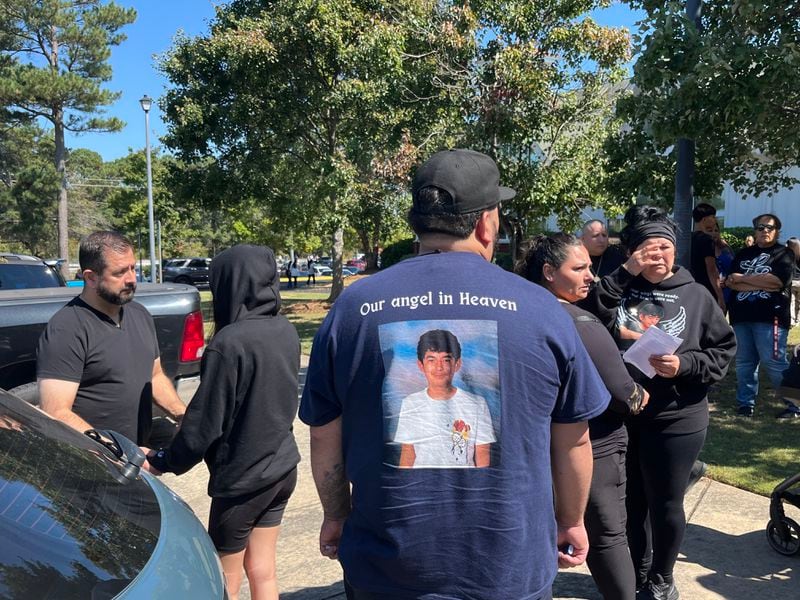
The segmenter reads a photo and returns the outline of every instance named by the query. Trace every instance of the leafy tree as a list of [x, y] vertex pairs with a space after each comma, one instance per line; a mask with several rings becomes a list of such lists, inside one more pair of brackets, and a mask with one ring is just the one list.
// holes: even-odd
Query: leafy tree
[[53, 125], [54, 137], [53, 161], [61, 179], [58, 195], [58, 252], [63, 257], [69, 257], [65, 132], [112, 131], [120, 129], [123, 123], [118, 119], [98, 117], [103, 107], [113, 102], [120, 95], [101, 88], [102, 84], [111, 79], [111, 68], [108, 62], [110, 47], [122, 42], [125, 36], [117, 31], [135, 19], [135, 10], [122, 8], [114, 3], [97, 0], [17, 0], [0, 2], [0, 104], [14, 115], [25, 115], [47, 120]]
[[477, 34], [487, 41], [479, 46], [476, 60], [471, 70], [475, 93], [468, 97], [467, 112], [476, 118], [467, 120], [466, 142], [469, 146], [484, 150], [498, 160], [504, 180], [517, 190], [517, 197], [506, 205], [515, 246], [549, 215], [556, 213], [563, 228], [578, 225], [583, 207], [598, 207], [614, 213], [617, 208], [616, 198], [606, 192], [603, 186], [605, 162], [600, 141], [612, 118], [613, 97], [624, 72], [622, 66], [629, 57], [629, 34], [623, 29], [600, 26], [585, 14], [609, 3], [603, 0], [552, 0], [545, 2], [483, 0], [472, 4], [480, 25]]
[[639, 54], [632, 81], [636, 90], [618, 103], [618, 113], [628, 126], [609, 139], [608, 149], [614, 166], [611, 185], [630, 200], [640, 196], [670, 206], [676, 154], [673, 147], [678, 138], [694, 139], [697, 146], [695, 196], [709, 198], [719, 193], [726, 179], [739, 191], [751, 194], [765, 193], [796, 183], [787, 173], [800, 155], [800, 2], [779, 0], [703, 0], [700, 32], [684, 14], [684, 1], [633, 0], [630, 4], [647, 12], [635, 41]]
[[55, 193], [58, 188], [58, 176], [52, 164], [53, 141], [51, 135], [31, 123], [12, 121], [0, 126], [0, 235], [6, 249], [14, 251], [22, 251], [42, 256], [53, 256], [57, 250], [52, 242], [55, 238]]
[[106, 167], [101, 156], [97, 153], [87, 149], [68, 149], [66, 164], [67, 179], [70, 196], [69, 231], [74, 245], [78, 246], [78, 241], [93, 231], [110, 229], [111, 221], [108, 206], [108, 200], [117, 182], [106, 177]]
[[519, 238], [528, 233], [531, 223], [556, 211], [564, 224], [575, 224], [584, 206], [616, 207], [616, 201], [603, 188], [601, 141], [609, 121], [613, 93], [630, 46], [627, 32], [601, 27], [581, 14], [608, 3], [604, 0], [553, 0], [545, 2], [483, 0], [471, 3], [408, 0], [389, 6], [371, 1], [277, 0], [270, 2], [237, 0], [220, 10], [208, 36], [180, 39], [161, 65], [173, 85], [164, 102], [170, 130], [165, 141], [187, 165], [212, 162], [218, 203], [260, 202], [267, 207], [268, 219], [296, 234], [332, 235], [335, 274], [332, 299], [341, 291], [340, 265], [345, 230], [352, 229], [365, 252], [402, 231], [409, 175], [413, 165], [441, 147], [464, 145], [485, 150], [499, 161], [505, 177], [520, 193], [510, 206]]
[[[165, 141], [187, 163], [214, 157], [231, 194], [267, 201], [272, 219], [293, 231], [331, 236], [334, 264], [333, 300], [343, 288], [341, 269], [344, 229], [351, 213], [360, 212], [365, 198], [375, 197], [373, 157], [390, 154], [401, 144], [402, 132], [413, 123], [421, 139], [447, 109], [441, 94], [430, 91], [439, 53], [464, 53], [459, 44], [462, 13], [440, 4], [419, 0], [406, 0], [390, 4], [352, 0], [278, 0], [271, 2], [237, 0], [219, 10], [209, 36], [179, 40], [162, 65], [174, 88], [167, 93], [164, 109], [171, 130]], [[429, 29], [433, 21], [450, 27], [445, 30]]]

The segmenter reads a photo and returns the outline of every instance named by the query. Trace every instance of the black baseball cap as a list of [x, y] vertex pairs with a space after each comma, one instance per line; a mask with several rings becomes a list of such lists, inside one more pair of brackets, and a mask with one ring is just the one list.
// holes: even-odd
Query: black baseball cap
[[499, 171], [493, 159], [486, 155], [472, 150], [462, 149], [453, 149], [435, 153], [417, 169], [412, 185], [412, 193], [414, 200], [413, 210], [421, 214], [431, 214], [429, 207], [420, 205], [417, 199], [417, 191], [425, 187], [435, 187], [447, 191], [452, 198], [451, 209], [446, 211], [435, 211], [456, 214], [463, 214], [491, 208], [503, 201], [512, 199], [516, 194], [515, 190], [499, 185]]

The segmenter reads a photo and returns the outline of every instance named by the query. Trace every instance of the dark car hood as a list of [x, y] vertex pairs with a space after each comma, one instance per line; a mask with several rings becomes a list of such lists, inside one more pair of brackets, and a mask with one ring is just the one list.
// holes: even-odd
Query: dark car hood
[[215, 256], [211, 264], [210, 273], [210, 285], [213, 295], [215, 325], [218, 332], [223, 327], [237, 321], [277, 314], [280, 308], [279, 275], [272, 250], [266, 247], [249, 245], [237, 245]]

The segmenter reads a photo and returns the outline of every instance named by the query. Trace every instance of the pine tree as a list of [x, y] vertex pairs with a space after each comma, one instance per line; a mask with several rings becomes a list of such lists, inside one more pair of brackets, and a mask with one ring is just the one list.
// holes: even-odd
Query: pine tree
[[115, 101], [119, 94], [102, 88], [102, 84], [111, 80], [110, 47], [120, 44], [126, 37], [118, 30], [135, 20], [135, 10], [121, 7], [112, 2], [103, 3], [99, 0], [0, 0], [0, 100], [11, 117], [34, 117], [52, 122], [55, 144], [53, 161], [60, 178], [58, 197], [58, 255], [69, 259], [65, 132], [116, 131], [124, 125], [119, 119], [102, 117], [103, 108]]

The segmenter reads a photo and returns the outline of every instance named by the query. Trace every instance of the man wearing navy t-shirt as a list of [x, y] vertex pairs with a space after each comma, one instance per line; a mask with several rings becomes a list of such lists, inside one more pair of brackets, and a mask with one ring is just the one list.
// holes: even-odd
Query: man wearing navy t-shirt
[[[337, 301], [315, 336], [299, 417], [311, 427], [311, 465], [324, 513], [320, 536], [320, 553], [342, 562], [348, 596], [357, 600], [439, 598], [547, 600], [558, 568], [583, 564], [588, 548], [583, 518], [593, 466], [586, 421], [604, 412], [610, 398], [575, 331], [572, 320], [550, 293], [491, 263], [500, 226], [499, 204], [515, 196], [513, 190], [500, 186], [498, 168], [490, 157], [467, 149], [438, 152], [415, 171], [409, 223], [420, 239], [420, 254], [349, 286]], [[443, 453], [465, 451], [466, 461], [443, 459], [441, 449], [409, 465], [408, 444], [420, 451], [443, 432], [451, 437]], [[427, 417], [409, 419], [421, 410]], [[469, 453], [481, 445], [480, 457]], [[460, 391], [464, 397], [450, 405]]]

